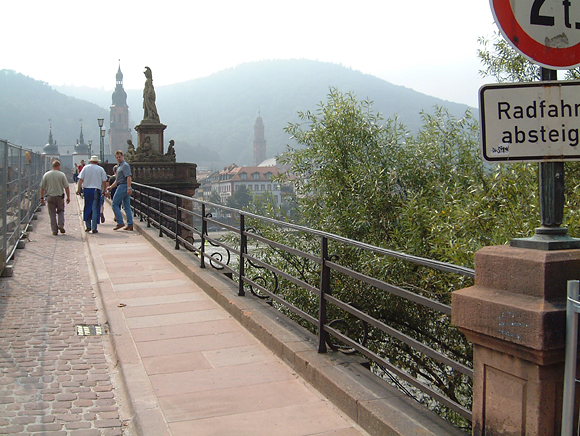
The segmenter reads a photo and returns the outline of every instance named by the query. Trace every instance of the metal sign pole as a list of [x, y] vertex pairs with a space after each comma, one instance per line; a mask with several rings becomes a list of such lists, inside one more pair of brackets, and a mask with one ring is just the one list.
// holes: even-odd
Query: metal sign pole
[[[564, 167], [563, 162], [540, 162], [539, 176], [540, 196], [540, 208], [542, 228], [559, 229], [566, 235], [568, 229], [560, 229], [563, 220], [564, 198]], [[552, 69], [541, 67], [541, 81], [557, 80], [557, 71]]]

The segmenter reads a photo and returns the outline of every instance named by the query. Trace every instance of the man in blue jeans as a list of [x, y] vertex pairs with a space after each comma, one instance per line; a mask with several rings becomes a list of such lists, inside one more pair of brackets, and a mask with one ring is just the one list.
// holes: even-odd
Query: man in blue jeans
[[105, 171], [99, 164], [99, 158], [93, 155], [90, 160], [90, 164], [84, 167], [79, 175], [77, 187], [77, 195], [81, 195], [81, 188], [84, 195], [85, 202], [83, 214], [83, 221], [85, 221], [85, 232], [99, 233], [97, 227], [100, 216], [101, 205], [107, 184], [107, 179]]
[[[130, 205], [130, 197], [132, 192], [131, 185], [131, 170], [129, 165], [124, 159], [123, 152], [119, 150], [115, 154], [118, 164], [115, 182], [109, 186], [108, 190], [110, 191], [116, 189], [112, 202], [112, 207], [117, 224], [114, 228], [114, 230], [118, 230], [122, 228], [129, 231], [133, 231], [133, 217]], [[127, 219], [127, 226], [124, 225], [123, 220], [123, 216], [121, 212], [121, 205], [122, 203]]]

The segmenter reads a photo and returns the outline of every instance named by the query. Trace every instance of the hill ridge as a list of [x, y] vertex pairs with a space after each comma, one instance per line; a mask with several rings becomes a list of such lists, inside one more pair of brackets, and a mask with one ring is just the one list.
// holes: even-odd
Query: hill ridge
[[[298, 111], [315, 111], [320, 103], [325, 101], [331, 86], [342, 92], [352, 92], [360, 100], [371, 100], [375, 110], [387, 118], [395, 116], [413, 132], [421, 126], [421, 110], [429, 111], [437, 105], [446, 107], [455, 116], [462, 117], [469, 106], [439, 99], [338, 64], [300, 59], [288, 60], [268, 60], [246, 63], [200, 78], [168, 85], [156, 86], [157, 106], [161, 121], [168, 126], [165, 132], [166, 141], [175, 140], [178, 161], [194, 162], [201, 166], [218, 168], [233, 162], [242, 165], [253, 164], [253, 126], [259, 113], [264, 122], [267, 145], [267, 157], [272, 157], [284, 151], [291, 140], [283, 129], [290, 123], [298, 122]], [[100, 105], [99, 118], [111, 104], [112, 90], [62, 86], [53, 88], [63, 94]], [[142, 89], [126, 89], [132, 126], [137, 125], [142, 117]], [[0, 138], [12, 130], [0, 117]], [[67, 127], [67, 136], [78, 138], [78, 122], [76, 128]], [[43, 124], [49, 113], [48, 108], [42, 120], [28, 120], [28, 124]], [[79, 118], [93, 119], [98, 116], [83, 113]], [[41, 137], [46, 138], [49, 130], [43, 127]], [[38, 141], [39, 134], [24, 139]], [[5, 76], [0, 73], [0, 91]], [[74, 106], [76, 112], [88, 109]], [[0, 95], [0, 108], [5, 103]], [[67, 113], [67, 120], [74, 115]]]

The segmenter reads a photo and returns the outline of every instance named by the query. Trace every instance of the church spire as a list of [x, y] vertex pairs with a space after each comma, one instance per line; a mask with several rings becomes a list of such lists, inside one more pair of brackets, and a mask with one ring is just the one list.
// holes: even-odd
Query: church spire
[[123, 87], [123, 74], [120, 67], [120, 59], [118, 69], [116, 76], [116, 85], [115, 90], [112, 95], [112, 106], [123, 107], [127, 107], [127, 95]]
[[82, 120], [83, 119], [78, 120], [81, 122], [80, 127], [80, 132], [79, 141], [82, 145], [84, 142], [83, 131]]
[[116, 82], [117, 86], [121, 86], [122, 89], [123, 85], [123, 75], [120, 68], [120, 58], [119, 60], [119, 64], [118, 71], [116, 75]]
[[80, 123], [80, 132], [79, 139], [77, 139], [77, 144], [75, 145], [73, 154], [75, 154], [88, 155], [89, 151], [89, 147], [84, 141], [82, 119], [79, 119]]
[[54, 142], [53, 139], [52, 129], [51, 120], [49, 120], [50, 124], [49, 125], [49, 133], [48, 144], [50, 144], [52, 146]]

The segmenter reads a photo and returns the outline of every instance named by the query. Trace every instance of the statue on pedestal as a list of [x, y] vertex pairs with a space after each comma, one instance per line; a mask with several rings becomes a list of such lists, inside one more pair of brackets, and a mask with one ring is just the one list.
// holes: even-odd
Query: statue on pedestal
[[129, 162], [135, 161], [134, 156], [135, 158], [136, 150], [134, 144], [133, 144], [131, 139], [129, 139], [128, 141], [127, 139], [128, 148], [127, 146], [127, 151], [125, 154], [125, 159], [128, 163]]
[[163, 139], [163, 132], [166, 127], [164, 124], [160, 123], [155, 101], [156, 97], [152, 79], [152, 73], [150, 67], [145, 67], [145, 72], [146, 80], [143, 92], [143, 101], [144, 117], [142, 121], [135, 129], [138, 133], [137, 147], [133, 146], [132, 142], [128, 141], [129, 148], [126, 156], [126, 160], [131, 163], [135, 162], [146, 163], [166, 163], [176, 162], [176, 157], [174, 149], [174, 141], [171, 141], [170, 148], [174, 151], [164, 154]]
[[146, 80], [143, 92], [143, 97], [144, 121], [150, 120], [151, 121], [160, 122], [159, 117], [156, 106], [156, 96], [154, 88], [152, 81], [152, 73], [150, 67], [145, 67], [144, 73], [146, 77]]
[[166, 156], [170, 159], [173, 159], [174, 163], [176, 160], [176, 156], [175, 147], [174, 149], [175, 141], [170, 139], [169, 146], [165, 155]]

